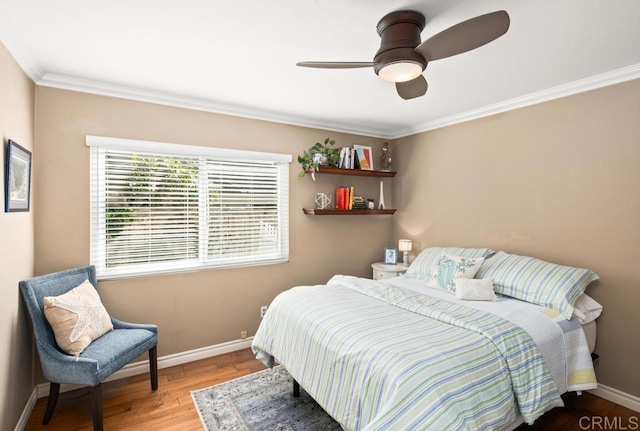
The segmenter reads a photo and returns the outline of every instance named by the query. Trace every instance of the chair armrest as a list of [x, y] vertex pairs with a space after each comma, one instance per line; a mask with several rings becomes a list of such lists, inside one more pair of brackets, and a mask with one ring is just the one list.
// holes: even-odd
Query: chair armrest
[[125, 322], [117, 319], [113, 317], [110, 318], [115, 329], [144, 329], [156, 334], [158, 333], [158, 329], [157, 325], [151, 324], [140, 324]]
[[74, 363], [78, 362], [85, 359], [68, 354], [62, 352], [51, 345], [45, 344], [41, 344], [40, 352], [46, 355], [46, 360], [55, 362], [56, 364]]
[[47, 380], [58, 383], [69, 383], [94, 385], [98, 383], [85, 376], [91, 376], [96, 374], [98, 370], [98, 362], [94, 359], [72, 356], [60, 351], [52, 345], [39, 345], [40, 360], [44, 375]]

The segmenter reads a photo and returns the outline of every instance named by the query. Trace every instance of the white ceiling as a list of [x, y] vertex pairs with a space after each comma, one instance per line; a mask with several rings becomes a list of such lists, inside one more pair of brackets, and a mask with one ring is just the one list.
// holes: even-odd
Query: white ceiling
[[[640, 77], [640, 0], [239, 0], [227, 1], [205, 0], [0, 0], [0, 39], [29, 76], [40, 85], [78, 90], [262, 119], [380, 137], [393, 138], [585, 90]], [[326, 70], [295, 67], [296, 61], [371, 61], [381, 42], [374, 26], [388, 11], [414, 8], [428, 18], [422, 40], [467, 18], [502, 9], [510, 13], [511, 25], [506, 35], [476, 50], [430, 63], [424, 73], [430, 88], [424, 97], [406, 101], [397, 96], [394, 86], [378, 78], [372, 69]]]

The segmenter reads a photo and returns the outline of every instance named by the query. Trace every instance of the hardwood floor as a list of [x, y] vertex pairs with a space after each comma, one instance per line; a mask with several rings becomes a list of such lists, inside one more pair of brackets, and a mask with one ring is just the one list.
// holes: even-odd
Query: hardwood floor
[[[103, 405], [104, 427], [107, 431], [123, 430], [140, 431], [147, 430], [178, 431], [203, 430], [200, 420], [191, 398], [190, 391], [210, 386], [265, 369], [253, 356], [249, 348], [240, 351], [181, 365], [159, 370], [159, 389], [155, 392], [151, 391], [148, 373], [103, 384]], [[538, 430], [543, 431], [573, 431], [615, 429], [640, 430], [640, 414], [588, 393], [581, 395], [567, 394], [563, 397], [566, 406], [547, 413], [532, 426], [521, 425], [516, 431]], [[38, 399], [25, 430], [69, 431], [92, 430], [90, 398], [86, 389], [61, 394], [55, 411], [49, 425], [41, 425], [47, 398]], [[605, 426], [605, 416], [609, 425], [617, 424], [617, 428]]]
[[[158, 370], [158, 390], [152, 392], [148, 373], [110, 382], [103, 383], [103, 418], [105, 431], [125, 430], [138, 431], [148, 430], [179, 431], [202, 430], [202, 425], [191, 398], [190, 391], [214, 385], [265, 369], [264, 365], [257, 361], [249, 349], [239, 351], [181, 365]], [[92, 430], [91, 406], [88, 390], [81, 389], [61, 394], [52, 418], [48, 425], [42, 425], [47, 398], [39, 398], [24, 430], [69, 431], [85, 431]]]
[[574, 392], [563, 395], [565, 407], [552, 410], [541, 417], [531, 426], [524, 424], [518, 427], [516, 431], [574, 431], [597, 430], [640, 430], [640, 413], [616, 404], [612, 402], [585, 392], [579, 396]]

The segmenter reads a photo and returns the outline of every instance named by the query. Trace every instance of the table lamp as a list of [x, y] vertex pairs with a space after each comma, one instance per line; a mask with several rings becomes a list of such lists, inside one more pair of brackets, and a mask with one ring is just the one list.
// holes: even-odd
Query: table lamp
[[403, 252], [403, 266], [407, 267], [409, 266], [408, 257], [408, 252], [412, 250], [412, 241], [407, 239], [400, 239], [398, 249]]

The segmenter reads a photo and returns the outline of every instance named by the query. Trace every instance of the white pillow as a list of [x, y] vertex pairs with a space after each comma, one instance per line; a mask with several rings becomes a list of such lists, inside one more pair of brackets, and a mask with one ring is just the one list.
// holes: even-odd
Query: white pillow
[[488, 278], [482, 279], [474, 279], [458, 278], [454, 280], [456, 297], [465, 300], [486, 300], [493, 301], [498, 299], [494, 291], [493, 280]]
[[478, 271], [484, 260], [484, 257], [478, 257], [472, 258], [452, 255], [444, 252], [437, 265], [433, 276], [427, 285], [430, 287], [445, 289], [455, 293], [456, 288], [453, 280], [459, 278], [473, 278]]
[[585, 294], [581, 294], [576, 300], [574, 304], [574, 314], [579, 320], [581, 324], [586, 324], [594, 320], [599, 317], [604, 307], [592, 298]]

